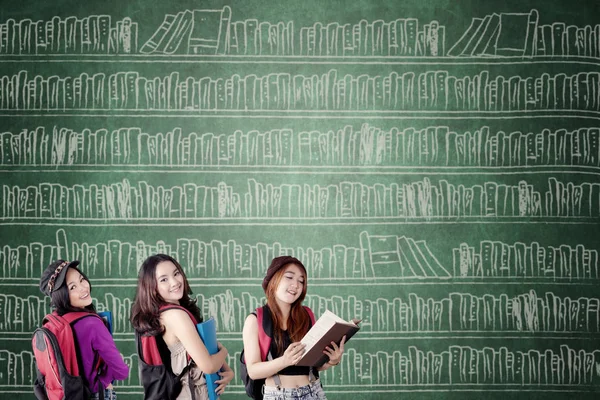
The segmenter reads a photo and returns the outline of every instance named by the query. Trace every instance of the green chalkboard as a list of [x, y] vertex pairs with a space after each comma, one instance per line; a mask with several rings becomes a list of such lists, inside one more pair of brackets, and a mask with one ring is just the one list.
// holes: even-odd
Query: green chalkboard
[[597, 398], [600, 386], [600, 271], [598, 238], [600, 218], [600, 3], [589, 1], [313, 1], [144, 1], [99, 2], [22, 0], [0, 7], [0, 398], [32, 399], [33, 360], [29, 338], [50, 305], [37, 289], [40, 273], [54, 258], [79, 259], [92, 282], [97, 309], [114, 312], [115, 342], [133, 371], [129, 379], [117, 384], [119, 399], [141, 399], [133, 332], [128, 322], [138, 267], [146, 256], [160, 251], [175, 256], [183, 265], [205, 317], [214, 317], [236, 375], [222, 400], [246, 398], [237, 371], [244, 317], [265, 300], [259, 283], [272, 257], [283, 254], [296, 255], [308, 267], [308, 304], [318, 316], [327, 308], [346, 319], [363, 318], [362, 329], [348, 344], [342, 364], [321, 374], [328, 399], [549, 399]]

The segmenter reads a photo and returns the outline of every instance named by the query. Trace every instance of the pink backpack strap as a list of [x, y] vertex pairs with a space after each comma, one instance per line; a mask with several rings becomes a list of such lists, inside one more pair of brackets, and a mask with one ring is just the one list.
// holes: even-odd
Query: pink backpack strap
[[305, 311], [306, 310], [310, 317], [311, 321], [311, 326], [315, 324], [316, 318], [315, 320], [315, 316], [313, 312], [309, 307], [305, 306], [304, 307]]
[[191, 312], [185, 308], [181, 306], [173, 304], [168, 304], [160, 307], [159, 312], [161, 313], [168, 310], [173, 309], [178, 309], [186, 312], [194, 324], [195, 325], [197, 324], [197, 320]]
[[257, 321], [258, 325], [258, 331], [259, 345], [261, 357], [261, 361], [266, 361], [270, 346], [271, 342], [271, 337], [269, 337], [263, 328], [263, 320], [264, 308], [259, 306], [256, 310]]
[[[73, 324], [76, 321], [82, 318], [91, 316], [94, 317], [101, 318], [98, 314], [89, 312], [70, 312], [65, 314], [61, 317], [64, 318], [69, 324]], [[52, 314], [53, 315], [58, 316], [58, 315], [55, 310]]]
[[[265, 331], [263, 325], [264, 307], [258, 307], [255, 312], [256, 312], [258, 327], [259, 347], [262, 361], [266, 361], [272, 339]], [[303, 307], [307, 312], [311, 320], [311, 326], [315, 324], [315, 317], [313, 311], [309, 307], [305, 306]], [[271, 329], [272, 332], [272, 326]]]

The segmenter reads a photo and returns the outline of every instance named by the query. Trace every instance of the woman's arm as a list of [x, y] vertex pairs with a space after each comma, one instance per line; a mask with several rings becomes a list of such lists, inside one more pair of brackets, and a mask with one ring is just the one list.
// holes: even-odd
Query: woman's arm
[[225, 363], [228, 352], [227, 349], [219, 344], [219, 350], [216, 354], [210, 355], [201, 339], [196, 327], [193, 322], [185, 311], [178, 309], [170, 309], [161, 313], [161, 322], [165, 328], [165, 334], [175, 338], [180, 341], [197, 366], [205, 373], [211, 374], [218, 372]]
[[298, 362], [303, 354], [305, 345], [299, 342], [293, 343], [288, 347], [283, 355], [270, 361], [261, 361], [260, 350], [258, 336], [258, 322], [255, 315], [249, 315], [245, 322], [243, 330], [243, 339], [245, 360], [249, 377], [254, 380], [266, 378], [274, 375], [283, 369]]
[[123, 380], [128, 378], [129, 374], [129, 367], [125, 363], [119, 351], [116, 346], [110, 333], [102, 321], [96, 318], [85, 318], [91, 323], [89, 332], [94, 338], [90, 340], [93, 348], [104, 361], [105, 366], [99, 378], [104, 388], [108, 388], [111, 384], [113, 380]]
[[331, 361], [329, 361], [327, 362], [317, 369], [319, 371], [324, 371], [334, 366], [339, 365], [337, 364], [331, 364]]

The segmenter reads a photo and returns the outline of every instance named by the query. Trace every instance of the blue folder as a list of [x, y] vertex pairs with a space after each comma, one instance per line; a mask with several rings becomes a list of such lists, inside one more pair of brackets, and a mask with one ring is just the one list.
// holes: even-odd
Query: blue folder
[[[218, 350], [216, 327], [215, 319], [211, 318], [201, 323], [197, 324], [197, 329], [204, 344], [211, 355], [216, 354]], [[216, 394], [215, 390], [218, 385], [214, 381], [221, 379], [217, 372], [212, 374], [205, 374], [208, 392], [210, 400], [216, 400], [220, 397]]]
[[105, 320], [108, 329], [112, 336], [113, 332], [113, 321], [112, 312], [110, 311], [101, 311], [103, 312], [98, 312], [98, 315]]

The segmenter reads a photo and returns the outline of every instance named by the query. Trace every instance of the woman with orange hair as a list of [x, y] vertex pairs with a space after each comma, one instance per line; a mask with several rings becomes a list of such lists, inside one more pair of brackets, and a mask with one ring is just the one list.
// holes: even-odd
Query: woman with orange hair
[[307, 276], [305, 266], [297, 259], [290, 256], [281, 256], [273, 259], [266, 273], [262, 286], [266, 295], [267, 303], [263, 308], [265, 318], [270, 317], [273, 323], [273, 335], [269, 351], [273, 360], [261, 360], [258, 323], [255, 313], [247, 317], [243, 330], [243, 339], [246, 365], [249, 377], [254, 380], [266, 379], [263, 389], [264, 400], [286, 399], [303, 400], [326, 399], [318, 373], [340, 363], [343, 352], [345, 336], [339, 346], [334, 343], [323, 352], [329, 356], [329, 361], [317, 369], [296, 365], [304, 353], [304, 346], [300, 341], [310, 328], [311, 320], [309, 313], [302, 304], [307, 292]]

